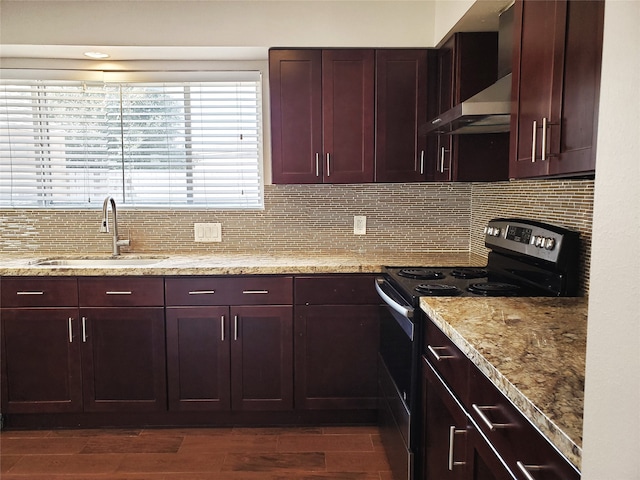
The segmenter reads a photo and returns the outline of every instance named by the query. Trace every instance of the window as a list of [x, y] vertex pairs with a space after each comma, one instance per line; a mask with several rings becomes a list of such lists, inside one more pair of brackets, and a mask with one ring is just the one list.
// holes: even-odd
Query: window
[[145, 207], [263, 208], [263, 198], [261, 171], [262, 159], [261, 88], [259, 72], [225, 72], [224, 78], [213, 81], [183, 82], [142, 82], [10, 80], [0, 80], [0, 206], [24, 207], [84, 207], [101, 204], [106, 195], [113, 195], [122, 205]]

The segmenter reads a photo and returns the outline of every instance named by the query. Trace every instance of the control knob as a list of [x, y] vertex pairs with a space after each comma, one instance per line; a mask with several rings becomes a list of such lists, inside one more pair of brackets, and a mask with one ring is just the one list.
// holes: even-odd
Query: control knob
[[553, 250], [555, 246], [556, 242], [554, 238], [546, 238], [545, 242], [544, 243], [544, 248], [547, 250]]

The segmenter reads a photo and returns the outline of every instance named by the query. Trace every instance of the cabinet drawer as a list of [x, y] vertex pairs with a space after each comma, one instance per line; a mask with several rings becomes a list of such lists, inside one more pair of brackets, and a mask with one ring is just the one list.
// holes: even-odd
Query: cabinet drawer
[[4, 308], [11, 307], [43, 307], [74, 306], [78, 306], [78, 294], [77, 281], [75, 277], [6, 277], [1, 279], [0, 298], [0, 306]]
[[204, 306], [229, 305], [229, 298], [231, 283], [228, 278], [222, 277], [182, 277], [178, 278], [165, 278], [165, 297], [167, 306]]
[[471, 367], [471, 362], [435, 324], [431, 321], [427, 319], [424, 335], [424, 356], [445, 381], [454, 393], [455, 392], [461, 402], [465, 405], [468, 398], [469, 388], [468, 381], [469, 371]]
[[293, 305], [293, 277], [287, 276], [247, 276], [245, 277], [230, 277], [226, 279], [229, 305]]
[[123, 276], [121, 277], [82, 277], [78, 279], [79, 302], [81, 306], [101, 306], [106, 307], [137, 306], [164, 306], [164, 298], [163, 279], [159, 277], [133, 277]]
[[505, 461], [508, 467], [521, 478], [528, 478], [522, 469], [526, 468], [531, 476], [537, 480], [576, 480], [580, 478], [580, 474], [549, 442], [493, 384], [487, 377], [474, 366], [471, 370], [469, 379], [470, 413], [474, 421]]
[[332, 305], [355, 304], [380, 304], [381, 300], [374, 287], [375, 275], [321, 275], [295, 278], [295, 304], [300, 305]]

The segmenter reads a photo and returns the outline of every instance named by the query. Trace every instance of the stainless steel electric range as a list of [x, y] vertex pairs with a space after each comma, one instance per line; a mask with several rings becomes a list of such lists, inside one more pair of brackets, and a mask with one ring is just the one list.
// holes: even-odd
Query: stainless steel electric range
[[486, 266], [481, 268], [457, 267], [385, 267], [382, 275], [376, 279], [376, 289], [387, 308], [381, 317], [379, 359], [380, 410], [379, 414], [383, 443], [396, 480], [415, 480], [414, 474], [421, 460], [418, 456], [420, 415], [419, 360], [421, 354], [422, 322], [419, 306], [419, 297], [432, 296], [573, 296], [577, 294], [579, 274], [579, 233], [562, 227], [533, 220], [510, 218], [499, 218], [489, 221], [484, 230], [485, 246], [490, 249]]

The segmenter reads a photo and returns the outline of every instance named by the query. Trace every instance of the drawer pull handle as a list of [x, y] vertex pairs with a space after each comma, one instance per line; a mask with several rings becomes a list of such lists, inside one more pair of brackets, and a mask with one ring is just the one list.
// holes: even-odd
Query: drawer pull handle
[[433, 347], [430, 345], [426, 346], [428, 350], [438, 362], [444, 359], [448, 359], [455, 358], [455, 356], [449, 355], [441, 355], [435, 350], [446, 350], [447, 347]]
[[68, 320], [68, 329], [69, 339], [69, 343], [73, 343], [73, 334], [72, 321], [72, 317], [69, 317]]
[[189, 291], [188, 294], [191, 295], [206, 295], [215, 294], [215, 290], [198, 290], [196, 291]]
[[524, 465], [521, 461], [517, 461], [516, 464], [519, 470], [520, 470], [527, 480], [535, 480], [535, 478], [531, 475], [530, 470], [541, 470], [544, 468], [543, 467], [535, 465]]
[[106, 291], [106, 295], [130, 295], [133, 293], [130, 291]]
[[270, 292], [267, 290], [243, 290], [242, 294], [267, 294]]
[[466, 430], [457, 430], [452, 424], [449, 431], [449, 446], [448, 463], [448, 467], [449, 471], [453, 470], [454, 466], [460, 466], [465, 464], [465, 462], [454, 462], [454, 438], [455, 434], [466, 433]]
[[510, 424], [502, 424], [494, 423], [488, 418], [484, 412], [484, 410], [496, 410], [499, 408], [496, 406], [479, 406], [476, 404], [472, 404], [472, 408], [478, 415], [482, 421], [483, 421], [490, 431], [494, 431], [499, 428], [506, 428], [510, 426]]
[[43, 295], [44, 293], [44, 291], [19, 291], [15, 294], [20, 295]]

